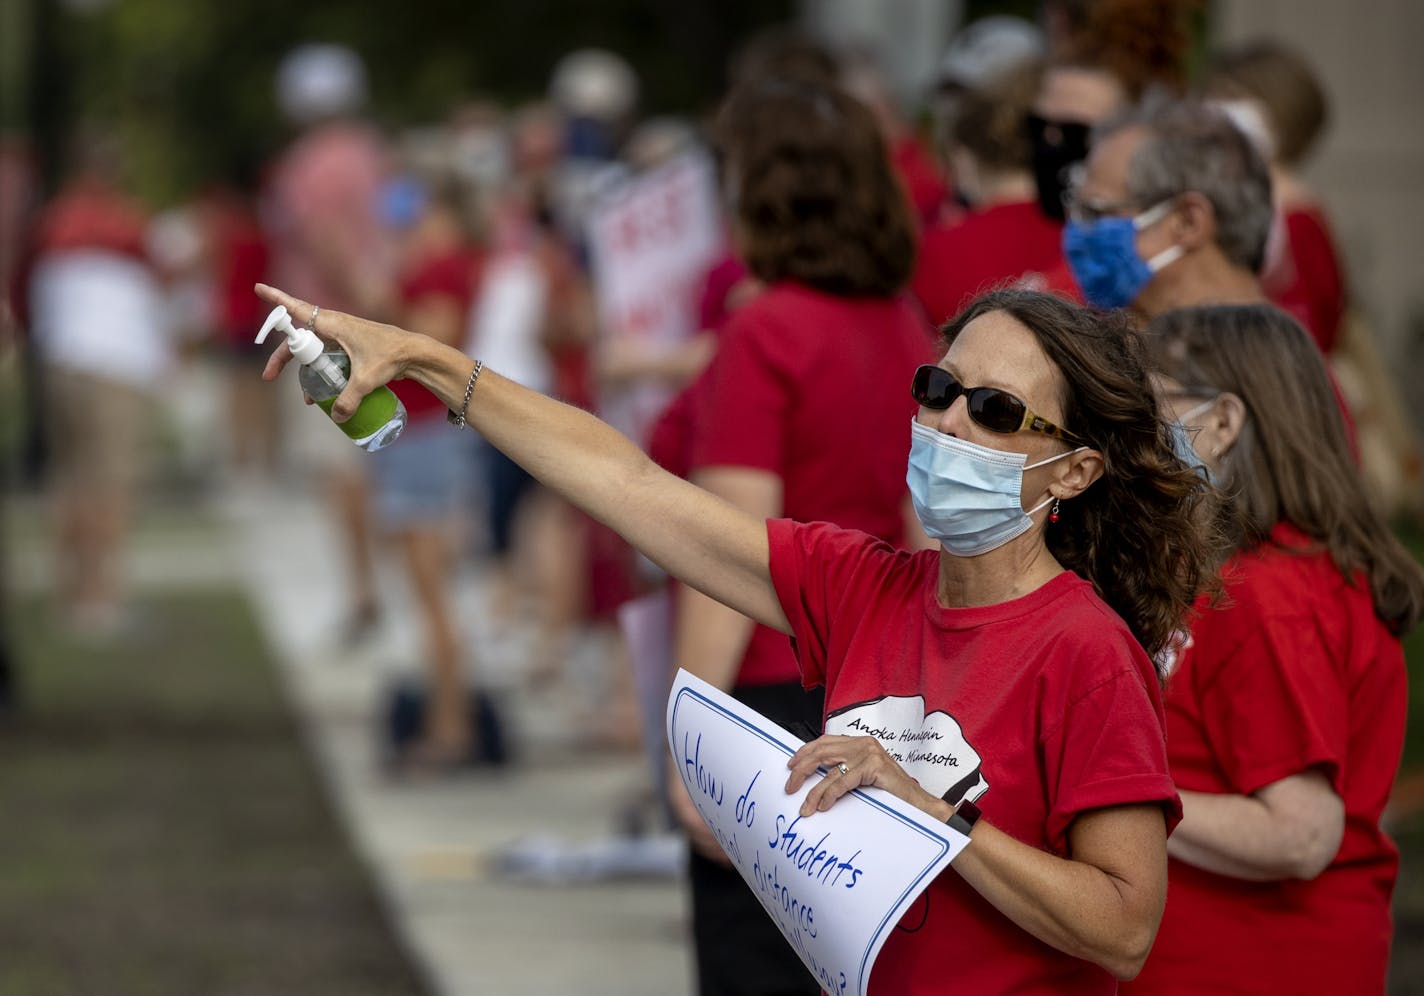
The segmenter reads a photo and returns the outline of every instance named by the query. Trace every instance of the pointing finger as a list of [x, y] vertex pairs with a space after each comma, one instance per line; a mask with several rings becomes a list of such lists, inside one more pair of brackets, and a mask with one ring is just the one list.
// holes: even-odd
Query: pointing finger
[[294, 324], [301, 327], [310, 320], [314, 309], [312, 304], [297, 298], [277, 288], [258, 282], [254, 287], [255, 294], [271, 305], [280, 305], [286, 308]]

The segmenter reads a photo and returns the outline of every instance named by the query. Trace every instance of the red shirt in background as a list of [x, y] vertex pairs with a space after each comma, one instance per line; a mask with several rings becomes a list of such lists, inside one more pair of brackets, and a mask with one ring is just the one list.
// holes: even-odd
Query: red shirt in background
[[1286, 244], [1284, 257], [1263, 276], [1264, 288], [1271, 300], [1298, 320], [1312, 336], [1323, 353], [1329, 353], [1336, 344], [1345, 308], [1345, 283], [1327, 219], [1318, 205], [1294, 207], [1284, 213]]
[[268, 306], [253, 293], [254, 283], [271, 279], [269, 271], [271, 255], [266, 238], [255, 209], [245, 204], [236, 196], [220, 195], [210, 203], [211, 234], [213, 249], [213, 287], [217, 335], [236, 352], [264, 356], [271, 352], [270, 345], [257, 346], [253, 341], [268, 311]]
[[28, 328], [32, 321], [30, 310], [30, 281], [32, 272], [40, 256], [53, 252], [93, 249], [107, 250], [152, 265], [146, 242], [148, 219], [145, 211], [139, 204], [101, 181], [77, 177], [39, 211], [14, 271], [10, 290], [14, 312], [22, 327]]
[[[737, 467], [773, 472], [783, 483], [783, 516], [802, 521], [822, 520], [861, 530], [894, 543], [902, 539], [910, 420], [915, 409], [908, 390], [916, 366], [933, 360], [933, 345], [917, 313], [905, 298], [846, 298], [829, 295], [798, 284], [784, 283], [771, 287], [731, 316], [714, 358], [690, 395], [686, 468]], [[757, 626], [736, 679], [740, 685], [797, 681], [798, 670], [785, 635]]]
[[935, 220], [950, 192], [950, 187], [934, 157], [915, 134], [910, 133], [893, 142], [890, 151], [892, 165], [906, 192], [916, 221], [923, 226]]
[[1345, 830], [1339, 854], [1314, 881], [1250, 882], [1209, 873], [1175, 860], [1170, 863], [1166, 914], [1144, 972], [1122, 991], [1141, 994], [1224, 992], [1383, 993], [1391, 935], [1390, 901], [1398, 866], [1398, 851], [1378, 825], [1401, 758], [1407, 706], [1406, 671], [1400, 642], [1375, 615], [1368, 585], [1350, 585], [1324, 550], [1291, 525], [1281, 523], [1264, 545], [1236, 556], [1223, 571], [1224, 599], [1218, 604], [1198, 603], [1198, 618], [1168, 680], [1165, 699], [1171, 772], [1179, 789], [1245, 795], [1291, 775], [1318, 769], [1345, 802]]
[[1016, 202], [993, 205], [971, 213], [955, 224], [935, 226], [922, 236], [918, 262], [910, 287], [935, 327], [958, 314], [966, 305], [981, 294], [1019, 280], [1025, 273], [1043, 271], [1061, 262], [1061, 224], [1045, 217], [1034, 202]]
[[[435, 298], [448, 298], [461, 316], [468, 316], [477, 284], [481, 257], [474, 250], [460, 248], [431, 255], [415, 264], [400, 279], [398, 287], [399, 299], [404, 310]], [[391, 388], [405, 405], [410, 422], [444, 415], [447, 409], [443, 402], [414, 380], [392, 381]]]
[[706, 276], [698, 304], [698, 330], [703, 331], [720, 331], [738, 305], [733, 294], [749, 275], [745, 265], [733, 254], [729, 252], [711, 268]]
[[42, 212], [37, 223], [34, 239], [36, 252], [51, 253], [69, 250], [100, 249], [132, 257], [144, 263], [151, 262], [145, 242], [148, 222], [147, 215], [137, 203], [100, 182], [81, 179], [67, 186]]
[[[874, 735], [927, 790], [952, 802], [975, 801], [997, 829], [1050, 854], [1068, 857], [1067, 831], [1077, 814], [1104, 806], [1161, 803], [1170, 829], [1180, 816], [1180, 805], [1169, 774], [1156, 672], [1124, 622], [1096, 595], [1088, 582], [1067, 570], [1024, 597], [992, 606], [944, 609], [936, 598], [940, 551], [900, 552], [869, 536], [820, 523], [806, 525], [778, 519], [768, 522], [771, 576], [791, 629], [804, 683], [826, 685], [827, 734]], [[910, 994], [1115, 993], [1118, 985], [1108, 971], [1043, 944], [1004, 916], [951, 869], [934, 880], [887, 939], [871, 975], [869, 992], [881, 996]]]

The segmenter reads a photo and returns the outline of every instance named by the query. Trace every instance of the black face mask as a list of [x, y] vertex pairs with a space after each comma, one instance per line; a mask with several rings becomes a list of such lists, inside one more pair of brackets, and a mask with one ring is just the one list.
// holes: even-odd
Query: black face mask
[[1090, 126], [1082, 122], [1048, 120], [1030, 113], [1025, 120], [1032, 147], [1032, 164], [1040, 208], [1046, 216], [1058, 221], [1065, 220], [1064, 197], [1068, 183], [1068, 168], [1086, 159], [1089, 148]]

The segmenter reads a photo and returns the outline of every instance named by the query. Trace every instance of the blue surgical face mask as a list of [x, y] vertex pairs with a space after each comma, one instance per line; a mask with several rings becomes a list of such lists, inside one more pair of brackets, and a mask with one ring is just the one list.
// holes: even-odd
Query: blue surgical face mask
[[1217, 401], [1213, 398], [1201, 403], [1184, 413], [1171, 423], [1172, 443], [1175, 454], [1186, 465], [1195, 469], [1211, 484], [1216, 485], [1218, 480], [1213, 472], [1196, 452], [1192, 440], [1192, 434], [1187, 428], [1185, 423], [1211, 408]]
[[1172, 207], [1172, 201], [1167, 199], [1135, 217], [1103, 217], [1091, 222], [1070, 220], [1064, 228], [1062, 244], [1070, 269], [1089, 303], [1100, 308], [1121, 308], [1132, 303], [1155, 273], [1181, 257], [1185, 251], [1181, 246], [1173, 246], [1144, 261], [1136, 249], [1136, 233], [1166, 218]]
[[938, 431], [914, 421], [907, 476], [907, 483], [918, 519], [928, 535], [955, 556], [974, 556], [994, 550], [1029, 530], [1033, 524], [1031, 515], [1051, 503], [1051, 496], [1027, 512], [1022, 507], [1021, 494], [1024, 471], [1051, 463], [1079, 450], [1075, 450], [1026, 466], [1027, 454], [1002, 451], [980, 446]]

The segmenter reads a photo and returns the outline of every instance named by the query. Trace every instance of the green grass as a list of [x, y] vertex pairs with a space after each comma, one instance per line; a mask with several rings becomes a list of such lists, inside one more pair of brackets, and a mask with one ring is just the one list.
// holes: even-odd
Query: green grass
[[126, 641], [86, 646], [47, 627], [48, 606], [37, 597], [17, 601], [6, 623], [19, 660], [23, 710], [0, 723], [0, 996], [44, 996], [49, 993], [218, 994], [411, 994], [423, 991], [327, 801], [275, 678], [275, 672], [245, 599], [233, 592], [198, 591], [148, 595], [140, 633]]

